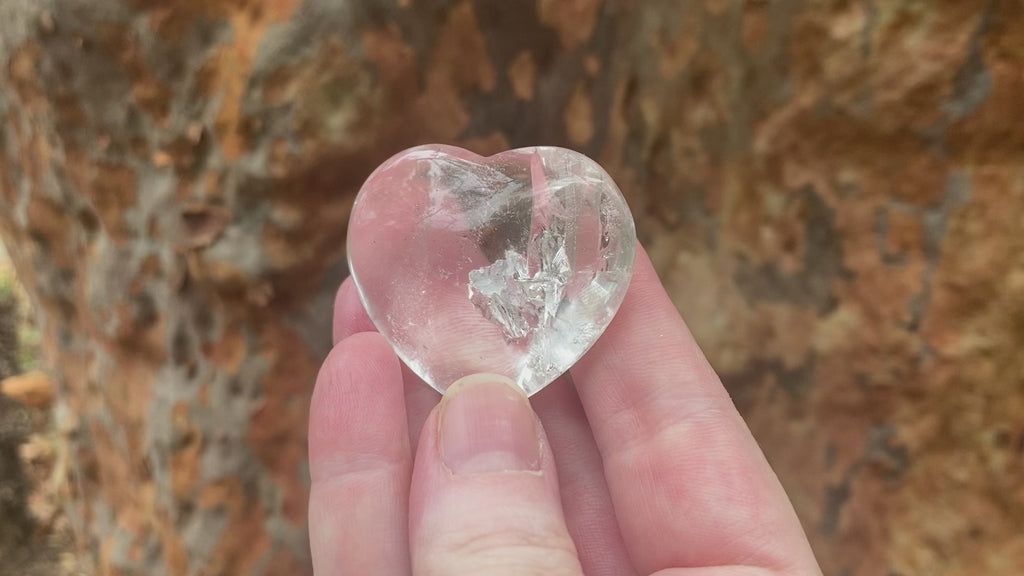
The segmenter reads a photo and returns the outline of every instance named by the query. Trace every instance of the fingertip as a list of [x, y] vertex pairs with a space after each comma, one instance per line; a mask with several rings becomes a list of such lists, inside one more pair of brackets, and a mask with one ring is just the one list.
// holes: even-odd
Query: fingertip
[[527, 573], [581, 574], [575, 546], [566, 528], [555, 467], [543, 430], [522, 392], [497, 378], [480, 378], [450, 387], [441, 403], [428, 416], [416, 453], [410, 499], [410, 542], [414, 573], [486, 573], [498, 576]]
[[398, 442], [394, 438], [408, 437], [401, 366], [387, 342], [378, 333], [359, 333], [344, 339], [334, 347], [322, 366], [311, 398], [308, 441], [311, 475], [315, 478], [334, 473], [337, 466], [345, 466], [348, 461], [367, 456], [399, 460], [410, 453], [408, 441]]
[[453, 474], [539, 470], [541, 463], [540, 426], [525, 394], [511, 379], [494, 374], [475, 374], [461, 379], [450, 386], [441, 401], [439, 431], [440, 454], [445, 465]]
[[351, 275], [341, 285], [335, 295], [333, 323], [333, 343], [335, 344], [354, 334], [362, 332], [376, 332], [377, 330], [367, 313], [359, 295], [358, 290]]
[[665, 289], [650, 257], [642, 245], [638, 241], [635, 255], [633, 272], [626, 298], [623, 303], [623, 307], [640, 308], [645, 309], [654, 308], [667, 317], [677, 319], [681, 325], [683, 324], [677, 309]]

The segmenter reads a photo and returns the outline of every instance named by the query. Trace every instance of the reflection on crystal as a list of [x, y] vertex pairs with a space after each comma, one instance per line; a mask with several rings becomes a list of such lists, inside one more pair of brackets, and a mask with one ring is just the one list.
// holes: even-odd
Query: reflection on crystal
[[490, 371], [511, 377], [530, 395], [566, 371], [599, 338], [623, 299], [633, 266], [635, 234], [629, 210], [614, 183], [596, 163], [578, 153], [558, 148], [535, 148], [510, 151], [484, 159], [457, 148], [434, 146], [411, 149], [387, 161], [368, 179], [357, 199], [350, 222], [348, 247], [351, 270], [368, 314], [407, 365], [438, 391], [464, 375]]

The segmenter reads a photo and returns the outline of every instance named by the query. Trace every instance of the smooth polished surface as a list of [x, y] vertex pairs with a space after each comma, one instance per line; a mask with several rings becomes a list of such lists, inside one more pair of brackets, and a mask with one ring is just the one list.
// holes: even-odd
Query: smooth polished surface
[[484, 158], [458, 148], [432, 145], [410, 149], [389, 159], [370, 176], [357, 197], [350, 220], [348, 250], [351, 271], [369, 316], [405, 363], [429, 384], [440, 391], [462, 377], [482, 371], [511, 377], [527, 394], [533, 394], [563, 373], [590, 348], [614, 316], [629, 284], [634, 258], [635, 230], [630, 211], [614, 182], [597, 163], [574, 151], [552, 147], [519, 149]]

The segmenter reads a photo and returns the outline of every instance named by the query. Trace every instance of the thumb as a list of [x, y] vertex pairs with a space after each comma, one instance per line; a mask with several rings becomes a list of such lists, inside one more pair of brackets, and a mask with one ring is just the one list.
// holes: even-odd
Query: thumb
[[454, 382], [425, 423], [415, 461], [410, 500], [410, 544], [414, 576], [460, 576], [470, 574], [497, 576], [526, 575], [583, 576], [573, 541], [569, 535], [562, 510], [554, 462], [543, 431], [525, 395], [508, 378], [480, 373]]

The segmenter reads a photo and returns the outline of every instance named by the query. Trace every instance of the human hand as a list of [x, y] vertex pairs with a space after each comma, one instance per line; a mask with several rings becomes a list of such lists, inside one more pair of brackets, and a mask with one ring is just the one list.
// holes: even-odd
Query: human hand
[[312, 560], [317, 575], [451, 576], [476, 575], [700, 576], [809, 575], [821, 573], [786, 495], [730, 399], [664, 291], [644, 251], [638, 246], [634, 275], [620, 311], [601, 338], [570, 372], [534, 396], [532, 404], [498, 377], [472, 376], [449, 388], [443, 399], [402, 365], [366, 315], [350, 279], [337, 294], [334, 321], [335, 346], [320, 371], [310, 408], [309, 453], [312, 485], [309, 509]]

